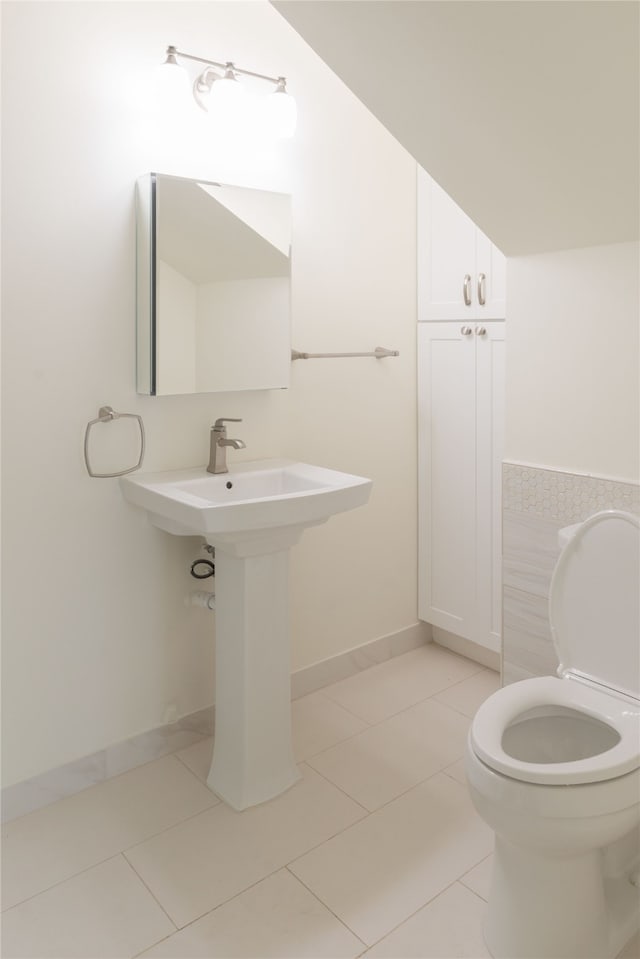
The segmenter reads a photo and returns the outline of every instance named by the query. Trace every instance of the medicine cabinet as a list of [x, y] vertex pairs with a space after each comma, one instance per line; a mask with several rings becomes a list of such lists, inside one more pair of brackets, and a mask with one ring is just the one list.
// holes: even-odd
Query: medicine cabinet
[[139, 178], [136, 187], [137, 229], [137, 388], [139, 393], [161, 395], [286, 388], [289, 384], [290, 362], [291, 203], [288, 194], [152, 173]]

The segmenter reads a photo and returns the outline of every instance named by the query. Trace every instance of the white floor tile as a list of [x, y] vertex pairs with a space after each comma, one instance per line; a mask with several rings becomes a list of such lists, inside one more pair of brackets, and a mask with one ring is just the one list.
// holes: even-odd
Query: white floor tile
[[150, 959], [208, 959], [214, 955], [227, 959], [318, 959], [347, 959], [360, 955], [365, 946], [341, 923], [296, 879], [285, 869], [260, 882], [248, 890], [142, 954]]
[[320, 693], [313, 693], [292, 702], [292, 720], [294, 756], [297, 762], [304, 761], [324, 750], [358, 733], [367, 728], [367, 723], [352, 714], [332, 700]]
[[446, 767], [443, 771], [449, 776], [458, 782], [466, 788], [467, 782], [464, 763], [464, 759], [459, 759], [454, 763]]
[[305, 765], [300, 767], [304, 778], [276, 799], [239, 813], [222, 803], [142, 844], [127, 851], [126, 856], [179, 928], [186, 925], [347, 827], [365, 815], [365, 810]]
[[465, 788], [439, 772], [428, 780], [291, 864], [290, 869], [363, 941], [371, 946], [488, 855], [493, 846], [493, 834], [475, 813]]
[[457, 710], [468, 717], [473, 717], [481, 704], [494, 692], [500, 688], [500, 674], [491, 669], [483, 669], [482, 671], [452, 686], [440, 693], [436, 694], [435, 699]]
[[369, 723], [377, 723], [437, 693], [483, 669], [480, 665], [430, 642], [408, 653], [373, 667], [323, 689], [322, 693]]
[[[4, 825], [3, 954], [9, 959], [116, 959], [142, 955], [159, 959], [223, 956], [233, 959], [347, 959], [366, 956], [484, 959], [487, 954], [478, 933], [489, 886], [494, 836], [475, 813], [468, 796], [462, 756], [470, 717], [498, 680], [491, 670], [430, 643], [292, 703], [293, 748], [304, 779], [277, 799], [241, 813], [231, 810], [206, 788], [213, 743], [212, 737]], [[637, 941], [622, 952], [625, 959], [639, 959]]]
[[210, 770], [214, 743], [213, 737], [209, 737], [180, 751], [175, 754], [177, 757], [201, 782], [206, 783], [207, 778]]
[[482, 932], [485, 904], [472, 893], [456, 882], [364, 954], [369, 959], [467, 959], [483, 959], [490, 956], [483, 939]]
[[216, 797], [205, 787], [172, 755], [138, 768], [6, 824], [3, 828], [3, 877], [2, 896], [4, 909], [32, 896], [201, 811], [216, 803]]
[[469, 723], [468, 719], [449, 707], [430, 700], [426, 700], [310, 759], [308, 763], [371, 811], [405, 792], [463, 755]]
[[10, 959], [99, 959], [127, 959], [176, 930], [174, 926], [121, 855], [88, 870], [6, 911], [2, 918], [2, 955]]
[[493, 863], [493, 854], [480, 863], [460, 878], [460, 882], [486, 901], [488, 901], [491, 883]]

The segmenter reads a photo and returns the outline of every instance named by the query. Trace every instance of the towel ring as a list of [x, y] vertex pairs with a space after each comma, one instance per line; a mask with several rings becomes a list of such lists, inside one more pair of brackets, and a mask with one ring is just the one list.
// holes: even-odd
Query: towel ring
[[[87, 425], [84, 438], [84, 455], [85, 463], [89, 476], [95, 478], [109, 478], [121, 476], [139, 469], [143, 462], [145, 451], [145, 433], [143, 421], [140, 415], [129, 413], [117, 413], [109, 406], [99, 407], [97, 418], [90, 421]], [[115, 419], [126, 417], [137, 419], [140, 431], [140, 455], [136, 464], [132, 467], [115, 472], [107, 473], [97, 473], [92, 470], [89, 455], [89, 439], [91, 428], [99, 422], [109, 422]]]

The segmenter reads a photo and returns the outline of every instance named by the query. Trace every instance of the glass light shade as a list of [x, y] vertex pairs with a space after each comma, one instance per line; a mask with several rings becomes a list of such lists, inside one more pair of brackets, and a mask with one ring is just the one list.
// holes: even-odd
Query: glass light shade
[[266, 96], [261, 92], [256, 92], [255, 90], [245, 89], [242, 111], [247, 138], [257, 141], [261, 141], [265, 139], [270, 139], [270, 125], [265, 106]]
[[213, 123], [225, 131], [235, 130], [245, 124], [245, 96], [243, 88], [239, 81], [231, 76], [226, 75], [214, 81], [208, 99], [208, 113]]
[[180, 65], [169, 60], [156, 68], [156, 89], [159, 101], [166, 104], [177, 105], [187, 103], [190, 95], [190, 83], [186, 70]]
[[269, 124], [273, 135], [280, 138], [292, 138], [295, 132], [297, 119], [297, 109], [295, 100], [283, 87], [279, 86], [274, 93], [268, 95], [268, 106]]
[[237, 104], [241, 102], [243, 95], [243, 89], [239, 81], [233, 78], [228, 78], [226, 76], [215, 80], [212, 86], [209, 98], [209, 104], [215, 108], [225, 109], [229, 105]]

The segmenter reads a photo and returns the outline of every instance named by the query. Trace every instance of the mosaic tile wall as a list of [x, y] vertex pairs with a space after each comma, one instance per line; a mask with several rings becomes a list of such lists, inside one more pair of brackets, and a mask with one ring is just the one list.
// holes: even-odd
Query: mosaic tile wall
[[607, 509], [620, 509], [640, 515], [640, 485], [620, 482], [599, 477], [503, 463], [503, 638], [502, 671], [504, 684], [534, 676], [555, 674], [558, 662], [551, 638], [548, 616], [548, 596], [551, 577], [559, 552], [557, 537], [559, 529], [584, 520], [596, 512]]

